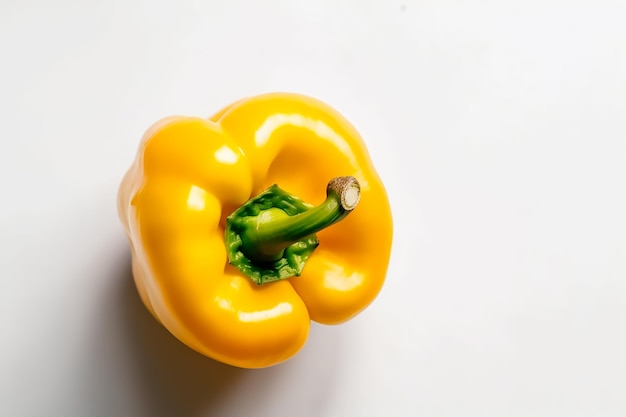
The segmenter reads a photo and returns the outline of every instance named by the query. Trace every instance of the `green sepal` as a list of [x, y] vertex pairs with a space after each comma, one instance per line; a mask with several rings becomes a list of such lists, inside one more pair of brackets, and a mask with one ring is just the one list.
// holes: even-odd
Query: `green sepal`
[[271, 209], [279, 209], [289, 216], [293, 216], [310, 210], [313, 206], [286, 192], [276, 185], [273, 185], [257, 196], [251, 199], [240, 207], [226, 219], [225, 242], [229, 263], [242, 272], [258, 285], [300, 275], [308, 259], [320, 243], [314, 233], [286, 247], [279, 260], [264, 263], [254, 262], [242, 252], [242, 240], [241, 236], [248, 227], [254, 227], [255, 218], [260, 215], [263, 211]]

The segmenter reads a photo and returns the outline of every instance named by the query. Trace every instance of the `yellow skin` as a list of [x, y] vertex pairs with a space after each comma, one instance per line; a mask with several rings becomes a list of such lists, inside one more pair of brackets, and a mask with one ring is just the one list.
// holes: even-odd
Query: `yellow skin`
[[[189, 117], [169, 117], [158, 122], [145, 133], [136, 159], [124, 178], [119, 191], [118, 210], [132, 249], [132, 264], [134, 279], [143, 302], [156, 319], [180, 340], [196, 351], [221, 362], [244, 368], [262, 368], [285, 361], [296, 353], [306, 341], [311, 320], [326, 324], [338, 324], [355, 316], [373, 301], [383, 285], [390, 255], [392, 236], [392, 220], [387, 196], [358, 133], [341, 115], [325, 104], [301, 95], [278, 93], [249, 98], [233, 103], [209, 119]], [[361, 186], [361, 199], [357, 208], [344, 220], [318, 233], [320, 245], [312, 255], [300, 276], [259, 286], [229, 264], [224, 244], [225, 218], [238, 207], [273, 184], [312, 204], [320, 204], [325, 198], [326, 184], [330, 178], [348, 175], [358, 178]]]

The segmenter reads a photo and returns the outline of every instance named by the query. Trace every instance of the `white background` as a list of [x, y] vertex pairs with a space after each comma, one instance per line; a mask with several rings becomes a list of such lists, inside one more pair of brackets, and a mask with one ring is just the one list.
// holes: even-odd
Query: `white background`
[[[257, 1], [31, 1], [3, 0], [0, 9], [0, 413], [4, 416], [420, 416], [626, 416], [626, 4], [622, 1]], [[308, 93], [336, 107], [361, 131], [390, 196], [395, 222], [394, 247], [386, 286], [372, 306], [355, 320], [337, 327], [314, 326], [306, 347], [292, 361], [266, 370], [248, 371], [221, 365], [189, 350], [156, 324], [140, 303], [131, 281], [127, 244], [116, 214], [116, 194], [120, 179], [134, 157], [140, 136], [153, 121], [170, 114], [209, 115], [238, 98], [274, 90]]]

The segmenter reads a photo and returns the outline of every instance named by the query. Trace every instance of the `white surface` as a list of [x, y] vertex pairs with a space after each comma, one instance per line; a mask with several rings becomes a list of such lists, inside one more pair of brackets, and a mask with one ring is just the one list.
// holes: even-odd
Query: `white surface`
[[[5, 416], [480, 416], [625, 416], [626, 409], [626, 3], [618, 1], [377, 1], [273, 2], [209, 1], [160, 3], [131, 1], [7, 1], [0, 3], [0, 110], [2, 125], [0, 160], [0, 415]], [[315, 326], [304, 350], [289, 363], [259, 371], [239, 371], [203, 358], [178, 343], [144, 311], [131, 284], [127, 245], [115, 211], [117, 185], [135, 154], [140, 135], [153, 121], [170, 114], [207, 115], [239, 97], [275, 90], [288, 90], [317, 96], [343, 112], [363, 134], [390, 195], [395, 217], [394, 249], [387, 284], [375, 303], [357, 319], [338, 327]]]

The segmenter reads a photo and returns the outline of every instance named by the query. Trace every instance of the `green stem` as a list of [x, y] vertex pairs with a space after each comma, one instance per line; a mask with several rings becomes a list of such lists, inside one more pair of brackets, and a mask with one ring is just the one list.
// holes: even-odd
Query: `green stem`
[[249, 225], [241, 235], [242, 246], [240, 251], [254, 263], [269, 263], [280, 259], [283, 255], [285, 248], [345, 218], [357, 206], [360, 196], [360, 189], [358, 181], [353, 177], [338, 177], [332, 179], [327, 185], [327, 198], [322, 204], [307, 211], [293, 216], [289, 216], [279, 209], [268, 209], [258, 216], [249, 220], [254, 223]]

